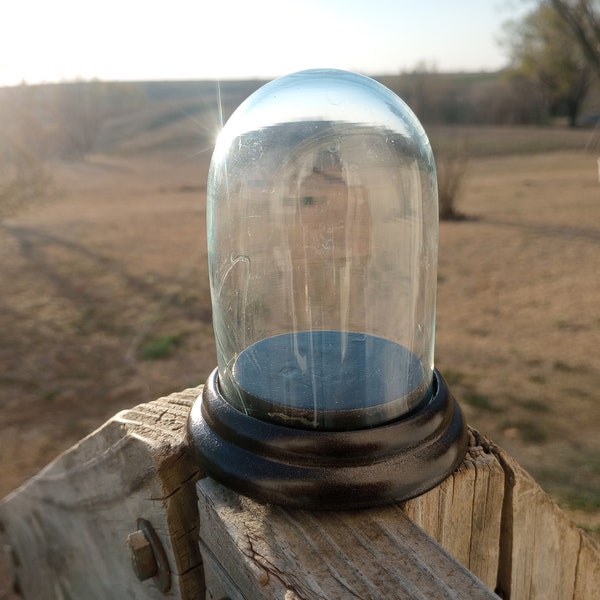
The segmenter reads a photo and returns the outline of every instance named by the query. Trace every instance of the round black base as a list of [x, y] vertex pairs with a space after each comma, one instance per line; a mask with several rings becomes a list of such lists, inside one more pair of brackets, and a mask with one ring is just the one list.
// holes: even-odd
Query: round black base
[[237, 492], [261, 501], [297, 508], [322, 509], [350, 509], [371, 507], [414, 497], [434, 487], [456, 469], [465, 456], [467, 445], [466, 427], [461, 410], [449, 392], [441, 375], [435, 369], [433, 393], [429, 402], [412, 414], [394, 422], [372, 428], [349, 431], [318, 431], [293, 428], [263, 421], [242, 413], [224, 399], [218, 390], [218, 373], [216, 368], [208, 380], [201, 395], [194, 404], [188, 422], [188, 441], [193, 454], [204, 473]]

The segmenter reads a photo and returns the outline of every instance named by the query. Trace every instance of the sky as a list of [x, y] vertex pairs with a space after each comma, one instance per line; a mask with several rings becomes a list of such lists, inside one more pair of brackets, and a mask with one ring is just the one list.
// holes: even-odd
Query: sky
[[423, 65], [438, 71], [494, 71], [506, 65], [506, 54], [499, 42], [503, 22], [522, 16], [532, 5], [524, 0], [162, 0], [5, 0], [0, 5], [0, 85], [65, 81], [77, 79], [130, 80], [271, 78], [305, 68], [325, 67], [349, 69], [368, 75], [400, 73]]

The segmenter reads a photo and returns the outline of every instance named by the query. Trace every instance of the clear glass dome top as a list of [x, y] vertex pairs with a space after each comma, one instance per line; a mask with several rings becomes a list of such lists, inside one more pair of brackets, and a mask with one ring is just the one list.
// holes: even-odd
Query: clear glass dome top
[[261, 87], [236, 110], [218, 137], [209, 173], [207, 213], [209, 264], [220, 390], [226, 400], [242, 411], [257, 418], [293, 427], [332, 430], [354, 430], [379, 425], [402, 417], [430, 396], [432, 383], [438, 231], [437, 183], [432, 151], [423, 128], [406, 104], [388, 89], [370, 78], [340, 70], [310, 70], [288, 75]]

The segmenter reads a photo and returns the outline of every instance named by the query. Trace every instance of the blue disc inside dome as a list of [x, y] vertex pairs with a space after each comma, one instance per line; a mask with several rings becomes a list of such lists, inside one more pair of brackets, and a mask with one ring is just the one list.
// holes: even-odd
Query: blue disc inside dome
[[394, 419], [399, 414], [406, 414], [425, 398], [427, 387], [420, 359], [404, 346], [381, 337], [363, 333], [332, 330], [312, 330], [275, 335], [252, 344], [238, 355], [232, 371], [233, 382], [241, 399], [242, 409], [249, 414], [291, 426], [335, 430], [365, 428]]

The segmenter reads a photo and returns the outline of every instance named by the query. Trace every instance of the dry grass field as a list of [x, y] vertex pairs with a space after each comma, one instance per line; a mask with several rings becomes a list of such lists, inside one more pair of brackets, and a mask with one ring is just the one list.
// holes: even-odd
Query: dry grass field
[[579, 524], [600, 533], [600, 355], [599, 268], [600, 260], [600, 191], [596, 171], [596, 156], [576, 151], [471, 160], [461, 208], [472, 220], [441, 224], [436, 361], [464, 408], [470, 423], [489, 434], [498, 444], [506, 447], [573, 516]]
[[[120, 410], [202, 382], [216, 364], [212, 335], [205, 243], [205, 198], [209, 152], [192, 153], [186, 149], [133, 155], [93, 155], [83, 161], [48, 165], [52, 186], [37, 200], [0, 220], [0, 497], [10, 492], [52, 459]], [[595, 155], [583, 152], [586, 133], [550, 134], [526, 130], [470, 132], [474, 156], [470, 159], [458, 209], [468, 218], [441, 224], [436, 351], [436, 362], [465, 411], [469, 422], [509, 450], [583, 526], [600, 532], [600, 316], [599, 307], [600, 194]]]

